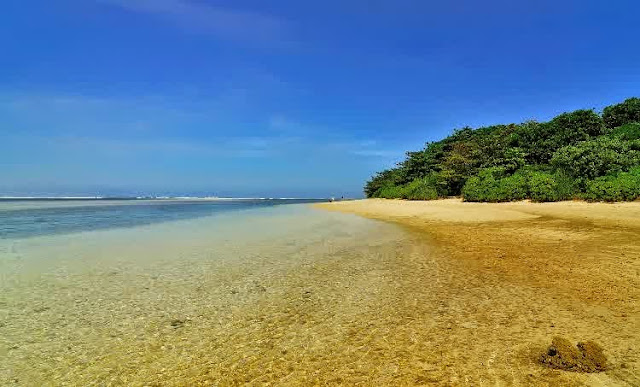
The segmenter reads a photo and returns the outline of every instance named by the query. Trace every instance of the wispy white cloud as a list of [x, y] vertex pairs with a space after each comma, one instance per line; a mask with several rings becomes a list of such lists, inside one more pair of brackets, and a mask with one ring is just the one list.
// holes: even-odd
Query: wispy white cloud
[[231, 40], [258, 43], [284, 43], [287, 39], [288, 23], [279, 18], [261, 13], [215, 6], [188, 0], [98, 0], [99, 2], [119, 7], [134, 12], [149, 14], [163, 19], [189, 31], [210, 34], [219, 38]]

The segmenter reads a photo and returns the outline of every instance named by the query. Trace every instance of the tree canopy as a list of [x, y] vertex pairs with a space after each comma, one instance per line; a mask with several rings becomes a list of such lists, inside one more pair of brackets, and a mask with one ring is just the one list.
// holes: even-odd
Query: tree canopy
[[364, 190], [366, 197], [398, 198], [426, 200], [449, 196], [461, 196], [468, 201], [505, 201], [527, 199], [538, 201], [554, 201], [574, 198], [611, 201], [634, 200], [640, 196], [640, 106], [640, 99], [635, 97], [605, 108], [601, 115], [593, 110], [579, 110], [561, 114], [547, 122], [528, 121], [518, 124], [497, 125], [473, 129], [466, 126], [440, 141], [427, 143], [422, 150], [407, 152], [405, 160], [393, 168], [379, 172], [366, 183]]

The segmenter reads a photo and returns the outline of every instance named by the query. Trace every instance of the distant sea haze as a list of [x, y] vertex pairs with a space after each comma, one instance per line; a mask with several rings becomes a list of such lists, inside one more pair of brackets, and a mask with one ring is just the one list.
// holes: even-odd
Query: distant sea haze
[[166, 199], [195, 200], [274, 200], [323, 200], [327, 198], [308, 198], [286, 197], [229, 197], [207, 196], [0, 196], [0, 200], [143, 200]]
[[293, 204], [313, 203], [327, 201], [326, 199], [279, 199], [173, 198], [142, 199], [134, 198], [74, 198], [0, 198], [0, 239], [21, 238], [53, 234], [60, 234], [123, 227], [131, 227], [155, 223], [204, 217], [228, 212]]

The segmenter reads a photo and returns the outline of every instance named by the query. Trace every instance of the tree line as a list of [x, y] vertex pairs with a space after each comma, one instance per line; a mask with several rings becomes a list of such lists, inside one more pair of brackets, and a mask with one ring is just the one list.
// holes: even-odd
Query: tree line
[[427, 143], [421, 151], [407, 152], [405, 160], [390, 169], [379, 172], [366, 183], [364, 190], [366, 197], [397, 198], [416, 200], [428, 200], [451, 196], [462, 196], [465, 201], [496, 202], [529, 199], [540, 202], [579, 199], [595, 201], [617, 201], [634, 200], [640, 197], [640, 99], [635, 97], [605, 108], [600, 115], [593, 110], [579, 110], [561, 114], [547, 122], [526, 121], [520, 124], [497, 125], [473, 129], [469, 127], [462, 128], [440, 141]]

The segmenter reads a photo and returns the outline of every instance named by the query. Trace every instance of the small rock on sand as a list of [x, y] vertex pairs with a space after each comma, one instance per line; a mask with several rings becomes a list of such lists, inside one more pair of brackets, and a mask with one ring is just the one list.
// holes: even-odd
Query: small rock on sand
[[541, 356], [540, 362], [552, 368], [576, 372], [582, 372], [587, 373], [605, 371], [607, 364], [607, 360], [601, 347], [592, 341], [582, 342], [575, 346], [567, 339], [560, 337], [554, 337], [551, 344], [546, 353]]

